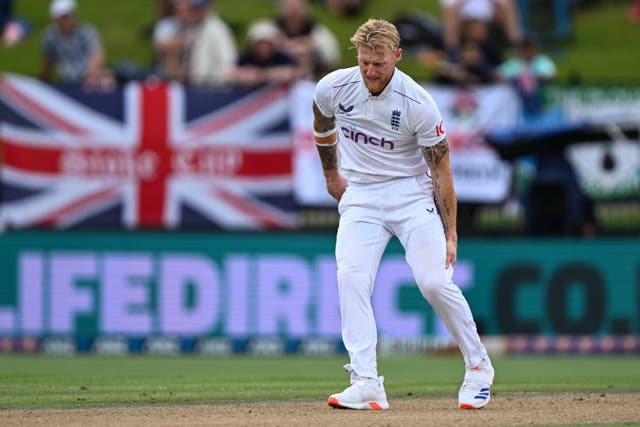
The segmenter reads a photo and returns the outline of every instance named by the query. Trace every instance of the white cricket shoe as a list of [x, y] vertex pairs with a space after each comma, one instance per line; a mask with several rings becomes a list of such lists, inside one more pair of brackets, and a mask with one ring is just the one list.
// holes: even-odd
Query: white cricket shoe
[[389, 408], [383, 382], [385, 377], [371, 378], [356, 377], [352, 385], [347, 388], [341, 393], [333, 394], [329, 397], [327, 402], [329, 406], [336, 408], [363, 409], [370, 410], [385, 410]]
[[490, 388], [493, 382], [494, 374], [494, 370], [489, 359], [483, 359], [480, 365], [474, 368], [466, 370], [464, 381], [459, 391], [459, 409], [479, 409], [487, 405], [490, 399]]

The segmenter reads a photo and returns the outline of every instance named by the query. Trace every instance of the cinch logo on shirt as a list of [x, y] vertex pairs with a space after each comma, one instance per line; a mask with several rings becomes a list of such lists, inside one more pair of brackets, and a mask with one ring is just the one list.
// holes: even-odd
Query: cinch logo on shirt
[[384, 137], [380, 138], [369, 136], [362, 132], [351, 130], [345, 127], [341, 127], [341, 130], [344, 136], [349, 139], [356, 143], [369, 144], [392, 150], [394, 149], [394, 142], [386, 139]]

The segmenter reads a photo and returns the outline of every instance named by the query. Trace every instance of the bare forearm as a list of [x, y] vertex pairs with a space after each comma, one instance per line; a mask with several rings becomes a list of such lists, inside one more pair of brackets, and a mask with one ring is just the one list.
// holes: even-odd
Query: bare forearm
[[40, 78], [46, 81], [50, 80], [51, 78], [53, 67], [53, 63], [50, 59], [46, 58], [44, 58], [41, 69], [40, 74]]
[[91, 76], [98, 72], [105, 62], [105, 56], [104, 52], [100, 51], [96, 51], [91, 57], [87, 66], [86, 76]]
[[451, 174], [439, 173], [432, 175], [433, 180], [434, 194], [435, 201], [438, 209], [447, 239], [452, 239], [457, 240], [457, 233], [456, 229], [457, 225], [456, 221], [457, 215], [457, 202]]
[[444, 37], [445, 48], [456, 48], [459, 43], [459, 13], [458, 6], [444, 7], [442, 17], [444, 32]]
[[520, 20], [519, 12], [516, 4], [512, 0], [508, 0], [503, 3], [498, 2], [498, 18], [504, 26], [507, 36], [509, 42], [513, 44], [521, 42], [522, 36], [522, 32], [519, 24]]
[[336, 142], [337, 134], [331, 130], [335, 130], [335, 118], [328, 118], [323, 115], [315, 103], [313, 104], [314, 118], [314, 123], [315, 139], [317, 148], [323, 169], [326, 176], [327, 171], [337, 170], [338, 166], [337, 151], [337, 146]]
[[296, 76], [296, 67], [289, 65], [282, 65], [284, 66], [279, 66], [267, 68], [266, 73], [266, 81], [272, 83], [285, 83], [294, 80]]
[[331, 171], [336, 171], [338, 167], [337, 156], [337, 149], [336, 145], [330, 145], [332, 146], [316, 144], [317, 149], [319, 154], [323, 170], [326, 176]]
[[335, 118], [324, 116], [317, 106], [314, 101], [313, 105], [314, 119], [314, 137], [322, 166], [328, 193], [338, 201], [340, 201], [347, 187], [347, 182], [341, 175], [338, 168], [337, 137]]
[[421, 150], [430, 169], [433, 183], [435, 203], [438, 209], [447, 239], [457, 241], [456, 221], [457, 213], [457, 202], [450, 165], [448, 144], [446, 139], [435, 145], [430, 147], [421, 147]]

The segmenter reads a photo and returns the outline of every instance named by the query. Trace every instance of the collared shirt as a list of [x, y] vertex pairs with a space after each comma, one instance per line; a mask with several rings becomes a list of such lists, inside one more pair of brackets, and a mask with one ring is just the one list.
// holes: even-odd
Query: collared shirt
[[48, 27], [44, 34], [42, 43], [45, 56], [55, 62], [60, 79], [64, 82], [69, 83], [76, 83], [82, 81], [87, 70], [91, 58], [95, 52], [102, 50], [102, 45], [97, 31], [91, 24], [85, 23], [77, 23], [75, 31], [69, 36], [63, 34], [57, 25], [52, 25]]
[[193, 43], [190, 52], [188, 75], [190, 83], [202, 86], [212, 86], [225, 84], [226, 74], [233, 68], [237, 61], [238, 55], [237, 47], [233, 33], [225, 21], [216, 14], [210, 13], [202, 23], [195, 28]]
[[504, 3], [504, 0], [440, 0], [441, 5], [447, 7], [456, 6], [460, 8], [459, 12], [461, 19], [476, 19], [487, 22], [493, 20], [495, 15], [495, 8], [497, 3]]
[[367, 183], [384, 181], [399, 177], [415, 176], [425, 174], [428, 170], [424, 157], [420, 151], [419, 146], [431, 146], [445, 139], [445, 133], [441, 114], [430, 94], [412, 79], [397, 68], [387, 86], [379, 96], [372, 96], [364, 84], [358, 66], [335, 71], [327, 75], [318, 82], [315, 90], [314, 101], [325, 117], [335, 117], [338, 134], [341, 172], [349, 182]]

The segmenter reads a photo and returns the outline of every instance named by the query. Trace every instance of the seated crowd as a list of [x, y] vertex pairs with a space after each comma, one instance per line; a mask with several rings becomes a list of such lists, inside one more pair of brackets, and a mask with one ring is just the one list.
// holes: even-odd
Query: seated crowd
[[[74, 0], [51, 0], [49, 8], [50, 23], [42, 37], [42, 62], [40, 76], [43, 80], [67, 84], [80, 84], [91, 90], [109, 90], [122, 81], [148, 79], [174, 81], [197, 87], [254, 87], [262, 85], [286, 83], [298, 80], [316, 80], [343, 65], [339, 40], [329, 28], [313, 16], [309, 0], [277, 0], [277, 11], [273, 17], [257, 19], [249, 25], [241, 47], [231, 27], [217, 11], [213, 0], [157, 0], [161, 11], [149, 34], [154, 54], [152, 64], [123, 76], [123, 70], [115, 66], [107, 66], [105, 50], [98, 31], [93, 25], [78, 18], [78, 3]], [[539, 42], [521, 29], [515, 0], [440, 0], [442, 15], [434, 32], [435, 45], [424, 44], [416, 51], [407, 44], [404, 55], [414, 55], [418, 61], [433, 72], [436, 83], [465, 89], [469, 86], [502, 82], [512, 83], [521, 99], [524, 113], [534, 120], [542, 110], [540, 86], [555, 79], [556, 67], [552, 59], [541, 51]], [[335, 18], [358, 12], [364, 0], [319, 0]], [[9, 6], [9, 0], [0, 0], [0, 10], [11, 11]], [[19, 22], [7, 12], [5, 22]]]
[[[217, 11], [213, 0], [158, 0], [161, 15], [153, 25], [150, 42], [154, 52], [152, 65], [142, 71], [126, 74], [122, 68], [106, 66], [106, 57], [99, 33], [94, 26], [77, 18], [77, 0], [52, 0], [49, 9], [51, 22], [42, 39], [43, 58], [40, 76], [51, 81], [56, 74], [61, 83], [80, 83], [92, 89], [108, 89], [118, 82], [142, 77], [176, 81], [195, 86], [253, 86], [304, 79], [317, 79], [342, 65], [341, 49], [338, 39], [328, 27], [313, 17], [309, 0], [278, 0], [276, 16], [258, 19], [249, 26], [244, 47], [240, 47], [230, 26]], [[433, 69], [436, 83], [463, 86], [509, 81], [513, 83], [529, 107], [535, 110], [537, 85], [554, 80], [556, 70], [552, 59], [540, 51], [540, 46], [534, 38], [523, 35], [515, 0], [440, 0], [442, 14], [438, 37], [441, 42], [435, 52], [419, 52], [417, 58], [424, 66]], [[365, 1], [359, 0], [323, 0], [322, 4], [332, 13], [339, 16], [359, 12]]]
[[[106, 67], [106, 56], [98, 30], [91, 24], [78, 19], [78, 3], [74, 0], [52, 0], [49, 9], [51, 23], [45, 31], [42, 42], [42, 62], [40, 77], [50, 82], [56, 74], [60, 83], [79, 83], [91, 89], [108, 90], [118, 81], [142, 76], [182, 82], [186, 84], [209, 87], [235, 85], [252, 86], [269, 83], [278, 83], [306, 78], [316, 78], [338, 67], [341, 61], [340, 46], [336, 37], [327, 27], [312, 17], [310, 6], [307, 0], [282, 0], [278, 2], [278, 15], [270, 19], [259, 19], [250, 26], [246, 35], [247, 47], [241, 50], [229, 25], [216, 11], [213, 0], [160, 0], [161, 17], [154, 23], [151, 36], [154, 58], [152, 66], [145, 71]], [[331, 1], [327, 5], [335, 14], [350, 13], [359, 1]]]

